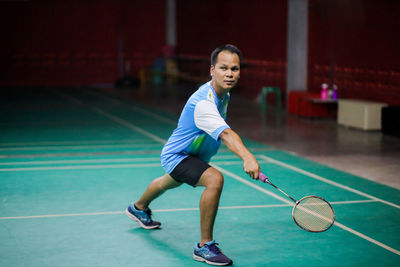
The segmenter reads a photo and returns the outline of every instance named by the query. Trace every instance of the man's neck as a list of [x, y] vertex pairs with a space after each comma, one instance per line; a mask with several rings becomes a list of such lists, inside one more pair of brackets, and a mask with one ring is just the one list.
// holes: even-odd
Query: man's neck
[[222, 99], [224, 99], [226, 95], [229, 92], [227, 91], [222, 88], [217, 87], [214, 81], [212, 81], [211, 84], [214, 89], [214, 90], [219, 98]]

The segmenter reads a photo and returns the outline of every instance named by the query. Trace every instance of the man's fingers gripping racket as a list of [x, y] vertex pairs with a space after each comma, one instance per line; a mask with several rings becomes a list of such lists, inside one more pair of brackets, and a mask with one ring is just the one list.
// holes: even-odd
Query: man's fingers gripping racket
[[267, 176], [264, 174], [260, 172], [259, 175], [259, 180], [265, 183], [270, 183], [270, 182]]

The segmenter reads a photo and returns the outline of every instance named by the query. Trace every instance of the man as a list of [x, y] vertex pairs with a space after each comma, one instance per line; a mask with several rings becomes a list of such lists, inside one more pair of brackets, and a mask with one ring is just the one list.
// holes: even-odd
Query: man
[[228, 102], [230, 97], [229, 92], [237, 83], [240, 76], [240, 63], [242, 58], [240, 50], [232, 45], [225, 45], [214, 50], [211, 55], [211, 63], [210, 72], [212, 79], [197, 90], [188, 100], [181, 114], [177, 127], [173, 132], [164, 147], [161, 154], [161, 162], [167, 174], [152, 181], [139, 200], [133, 203], [127, 208], [126, 213], [129, 217], [136, 221], [145, 229], [154, 229], [160, 227], [161, 223], [151, 219], [151, 211], [148, 207], [151, 202], [167, 190], [177, 187], [184, 183], [188, 184], [194, 187], [199, 186], [205, 187], [200, 200], [200, 216], [201, 238], [194, 250], [193, 259], [215, 265], [231, 265], [233, 261], [221, 252], [213, 238], [213, 227], [224, 182], [224, 178], [220, 171], [212, 167], [208, 163], [211, 157], [216, 154], [222, 140], [228, 148], [243, 160], [243, 169], [252, 179], [258, 179], [260, 168], [256, 158], [246, 149], [239, 136], [225, 123]]

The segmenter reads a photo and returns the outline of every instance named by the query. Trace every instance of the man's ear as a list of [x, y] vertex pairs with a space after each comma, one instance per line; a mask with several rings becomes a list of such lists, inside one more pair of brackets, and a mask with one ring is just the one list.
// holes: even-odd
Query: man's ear
[[210, 76], [212, 77], [214, 73], [214, 67], [215, 66], [211, 65], [210, 70]]

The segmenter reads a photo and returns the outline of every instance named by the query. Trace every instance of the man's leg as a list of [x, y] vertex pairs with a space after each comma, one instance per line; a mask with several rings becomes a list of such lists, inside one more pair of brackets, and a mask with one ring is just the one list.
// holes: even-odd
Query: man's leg
[[212, 265], [232, 265], [232, 260], [222, 253], [217, 244], [213, 238], [213, 231], [214, 223], [218, 208], [220, 197], [224, 183], [224, 179], [221, 173], [213, 167], [210, 167], [202, 174], [197, 184], [200, 186], [206, 186], [200, 200], [200, 212], [201, 234], [201, 242], [196, 244], [193, 255], [194, 260], [205, 262]]
[[134, 220], [138, 222], [141, 227], [145, 229], [155, 229], [160, 227], [162, 223], [152, 220], [152, 212], [148, 207], [151, 202], [152, 201], [166, 191], [166, 190], [174, 188], [182, 184], [173, 179], [170, 175], [166, 174], [165, 175], [154, 180], [150, 184], [146, 190], [137, 202], [129, 205], [125, 212], [127, 216]]
[[137, 202], [134, 203], [137, 208], [141, 210], [145, 210], [153, 200], [162, 194], [167, 190], [180, 186], [181, 184], [173, 179], [170, 175], [166, 173], [166, 174], [158, 178], [157, 178], [151, 182], [146, 190]]
[[200, 246], [203, 246], [204, 244], [213, 240], [213, 231], [214, 223], [218, 208], [220, 196], [223, 188], [224, 180], [223, 175], [219, 171], [212, 167], [210, 167], [202, 174], [197, 184], [199, 186], [205, 186], [205, 189], [201, 197], [200, 202], [200, 215], [201, 237]]

